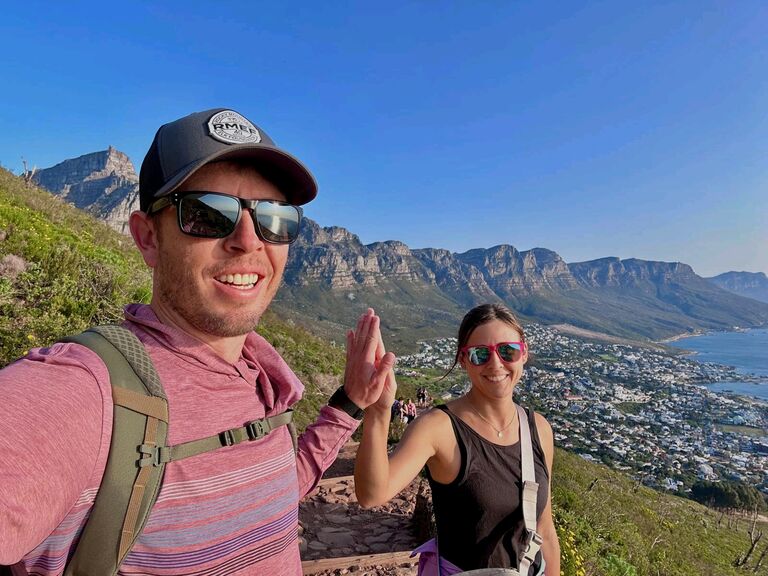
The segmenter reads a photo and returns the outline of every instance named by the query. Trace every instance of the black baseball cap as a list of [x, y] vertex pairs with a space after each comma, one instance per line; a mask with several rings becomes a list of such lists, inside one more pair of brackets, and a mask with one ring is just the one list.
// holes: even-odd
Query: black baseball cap
[[317, 195], [317, 184], [309, 170], [296, 158], [279, 148], [265, 132], [236, 111], [223, 108], [218, 108], [192, 114], [161, 126], [158, 130], [143, 161], [140, 172], [140, 209], [146, 212], [153, 200], [171, 193], [199, 169], [208, 163], [225, 160], [244, 160], [250, 162], [285, 195], [288, 202], [298, 205], [311, 201]]

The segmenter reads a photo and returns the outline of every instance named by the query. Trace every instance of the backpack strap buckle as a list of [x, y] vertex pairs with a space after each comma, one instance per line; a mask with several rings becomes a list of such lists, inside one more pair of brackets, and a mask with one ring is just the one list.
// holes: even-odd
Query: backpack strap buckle
[[525, 545], [524, 552], [526, 554], [533, 551], [534, 555], [540, 549], [543, 543], [543, 539], [541, 535], [537, 532], [533, 531], [529, 531], [525, 539], [524, 544]]
[[248, 422], [245, 426], [249, 440], [255, 440], [267, 435], [271, 431], [271, 427], [266, 419], [261, 419]]
[[142, 444], [138, 446], [138, 451], [143, 457], [138, 460], [138, 466], [141, 468], [148, 466], [154, 466], [156, 467], [171, 461], [171, 452], [169, 447], [161, 446], [157, 446], [153, 444]]

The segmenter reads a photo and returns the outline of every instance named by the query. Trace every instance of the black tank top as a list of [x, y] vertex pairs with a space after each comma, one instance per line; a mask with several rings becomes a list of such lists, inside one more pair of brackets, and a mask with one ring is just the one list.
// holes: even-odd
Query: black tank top
[[[450, 411], [444, 404], [436, 408], [445, 412], [451, 420], [461, 455], [460, 470], [455, 480], [449, 484], [442, 484], [433, 479], [427, 467], [427, 475], [431, 489], [438, 534], [438, 546], [440, 555], [465, 571], [487, 567], [518, 568], [518, 559], [522, 558], [525, 529], [521, 504], [522, 486], [520, 441], [510, 446], [500, 446], [488, 441]], [[537, 519], [547, 504], [549, 478], [532, 411], [528, 411], [532, 439], [535, 474], [539, 486], [537, 500]], [[529, 570], [531, 574], [537, 573], [541, 564], [541, 552]]]

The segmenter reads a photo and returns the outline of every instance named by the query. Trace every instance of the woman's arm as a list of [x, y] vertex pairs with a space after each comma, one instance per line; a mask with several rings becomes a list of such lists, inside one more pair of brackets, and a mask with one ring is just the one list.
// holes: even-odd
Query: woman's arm
[[[365, 410], [363, 425], [363, 435], [356, 458], [355, 471], [355, 487], [358, 501], [362, 507], [372, 507], [386, 502], [406, 486], [419, 472], [428, 458], [433, 454], [424, 438], [427, 427], [417, 426], [405, 434], [398, 447], [399, 456], [388, 459], [387, 444], [391, 411], [397, 388], [394, 372], [394, 355], [385, 352], [379, 328], [379, 319], [371, 308], [359, 318], [356, 329], [347, 333], [347, 360], [345, 372], [345, 388], [350, 399]], [[404, 404], [400, 409], [405, 414]]]
[[383, 504], [396, 495], [416, 477], [429, 459], [436, 453], [433, 431], [442, 413], [430, 412], [415, 419], [408, 427], [393, 454], [388, 457], [387, 444], [391, 411], [389, 407], [381, 406], [377, 404], [366, 409], [363, 425], [363, 434], [356, 458], [355, 471], [355, 488], [358, 501], [362, 507], [367, 508]]
[[550, 425], [542, 415], [536, 414], [536, 426], [541, 444], [545, 457], [550, 480], [550, 485], [548, 489], [547, 504], [538, 521], [537, 530], [543, 539], [542, 550], [543, 557], [546, 562], [545, 576], [560, 576], [560, 546], [552, 515], [551, 490], [552, 468], [554, 453], [553, 433]]

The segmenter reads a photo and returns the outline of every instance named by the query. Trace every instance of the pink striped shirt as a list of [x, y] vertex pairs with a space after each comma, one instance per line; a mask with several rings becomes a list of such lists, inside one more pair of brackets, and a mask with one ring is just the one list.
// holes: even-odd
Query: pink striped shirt
[[[125, 575], [301, 575], [301, 567], [297, 543], [298, 501], [313, 488], [359, 423], [344, 412], [325, 406], [316, 421], [300, 437], [298, 455], [294, 455], [289, 431], [282, 426], [266, 437], [167, 464], [160, 495], [144, 530], [118, 572]], [[61, 575], [69, 553], [73, 550], [96, 495], [106, 463], [112, 426], [112, 400], [107, 369], [95, 353], [77, 344], [67, 343], [30, 351], [29, 355], [0, 371], [0, 565], [12, 564], [22, 559], [31, 575]], [[223, 360], [205, 344], [159, 322], [149, 306], [133, 305], [126, 308], [126, 326], [140, 338], [154, 362], [169, 400], [169, 445], [177, 444], [211, 435], [254, 419], [284, 411], [300, 398], [304, 387], [271, 346], [255, 333], [249, 334], [240, 360], [234, 365]]]

